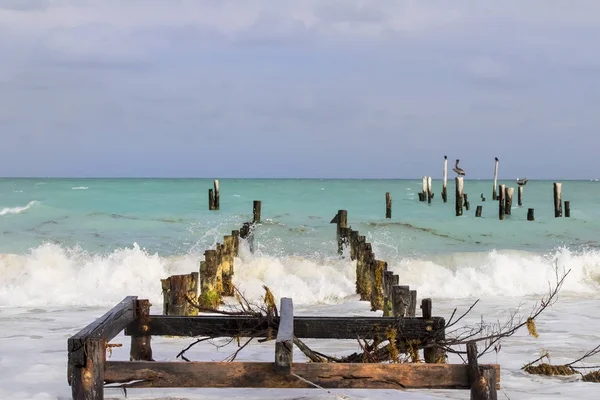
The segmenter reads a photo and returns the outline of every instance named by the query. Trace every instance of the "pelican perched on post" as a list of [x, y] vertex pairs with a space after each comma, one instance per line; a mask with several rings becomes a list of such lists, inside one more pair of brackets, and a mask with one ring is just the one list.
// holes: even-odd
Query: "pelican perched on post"
[[517, 180], [516, 181], [519, 186], [525, 186], [528, 181], [528, 179], [526, 178], [521, 178], [523, 179], [517, 178]]
[[456, 159], [455, 168], [454, 166], [453, 171], [457, 173], [460, 176], [465, 176], [465, 171], [463, 169], [458, 166], [459, 162], [459, 159]]

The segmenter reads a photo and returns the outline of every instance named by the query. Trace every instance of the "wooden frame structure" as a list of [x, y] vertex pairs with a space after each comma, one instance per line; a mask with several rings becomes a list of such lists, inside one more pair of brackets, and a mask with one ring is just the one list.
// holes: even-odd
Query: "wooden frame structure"
[[[220, 337], [235, 336], [243, 332], [264, 332], [270, 322], [247, 316], [220, 316], [209, 315], [189, 317], [149, 315], [150, 303], [132, 296], [126, 298], [105, 314], [68, 339], [68, 381], [71, 386], [73, 399], [94, 400], [104, 399], [104, 384], [115, 384], [119, 387], [136, 388], [169, 387], [224, 388], [312, 388], [316, 386], [324, 388], [430, 389], [434, 388], [471, 389], [472, 397], [475, 384], [495, 396], [500, 376], [498, 365], [477, 365], [456, 364], [394, 363], [387, 364], [371, 363], [293, 363], [293, 338], [355, 339], [359, 337], [370, 339], [384, 336], [386, 328], [393, 327], [404, 340], [418, 339], [425, 341], [444, 330], [445, 320], [440, 317], [418, 318], [373, 317], [294, 317], [292, 299], [282, 297], [279, 317], [273, 321], [277, 330], [274, 362], [157, 362], [152, 359], [151, 335], [198, 336], [219, 333]], [[130, 361], [106, 361], [106, 349], [109, 342], [124, 329], [131, 338]]]

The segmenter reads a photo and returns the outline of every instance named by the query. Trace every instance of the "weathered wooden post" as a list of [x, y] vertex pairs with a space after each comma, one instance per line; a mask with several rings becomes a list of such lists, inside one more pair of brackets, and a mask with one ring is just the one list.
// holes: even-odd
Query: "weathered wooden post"
[[84, 344], [84, 366], [72, 366], [71, 377], [71, 382], [72, 398], [79, 400], [104, 400], [104, 377], [106, 357], [106, 340], [102, 339], [87, 339]]
[[220, 208], [220, 197], [219, 186], [219, 182], [218, 180], [214, 180], [213, 182], [214, 188], [214, 210], [219, 210]]
[[497, 187], [498, 168], [498, 163], [499, 161], [497, 157], [495, 157], [494, 179], [493, 188], [492, 198], [493, 200], [497, 200], [497, 191], [498, 185]]
[[478, 205], [476, 209], [475, 217], [481, 217], [482, 215], [482, 206], [480, 205]]
[[393, 305], [392, 301], [393, 293], [393, 286], [398, 285], [399, 283], [399, 276], [392, 273], [392, 271], [385, 271], [386, 283], [386, 296], [384, 300], [384, 316], [393, 316]]
[[389, 219], [392, 217], [392, 198], [390, 193], [388, 192], [387, 192], [385, 197], [386, 199], [386, 218]]
[[569, 218], [570, 216], [570, 201], [564, 201], [565, 213], [565, 217]]
[[420, 201], [425, 201], [427, 198], [427, 176], [423, 176], [422, 181], [422, 192], [421, 190], [422, 196], [422, 200]]
[[[426, 363], [441, 363], [445, 362], [446, 355], [443, 349], [436, 347], [432, 346], [424, 347], [424, 359]], [[432, 301], [429, 297], [421, 300], [422, 318], [426, 320], [432, 320]], [[426, 344], [431, 345], [432, 341], [431, 339], [426, 340]]]
[[[138, 336], [132, 335], [131, 338], [130, 357], [130, 361], [154, 361], [152, 357], [151, 339], [151, 335]], [[147, 330], [148, 328], [150, 309], [151, 304], [150, 304], [149, 300], [136, 300], [136, 312], [138, 323], [142, 326], [141, 331]]]
[[236, 238], [228, 235], [223, 237], [223, 244], [218, 247], [219, 254], [218, 255], [218, 259], [220, 264], [219, 269], [222, 275], [222, 295], [227, 296], [234, 296], [234, 286], [232, 280], [234, 273], [235, 242]]
[[534, 215], [534, 209], [529, 207], [527, 215], [527, 220], [529, 221], [533, 221], [535, 220]]
[[191, 304], [190, 301], [195, 301], [198, 293], [198, 271], [193, 273], [182, 275], [174, 275], [161, 280], [161, 284], [163, 293], [163, 315], [188, 316], [198, 315], [198, 309]]
[[514, 188], [510, 187], [505, 189], [505, 214], [507, 215], [511, 215], [512, 203], [513, 202]]
[[432, 183], [432, 179], [429, 175], [429, 177], [427, 177], [427, 199], [429, 204], [430, 204], [433, 198]]
[[370, 303], [371, 301], [371, 311], [384, 310], [385, 305], [384, 302], [384, 275], [387, 268], [387, 262], [379, 260], [374, 260], [371, 266], [371, 284], [372, 286]]
[[257, 200], [254, 200], [253, 203], [253, 223], [256, 224], [261, 223], [261, 201]]
[[343, 249], [344, 245], [347, 241], [347, 210], [338, 210], [337, 215], [332, 219], [331, 223], [336, 223], [337, 225], [336, 235], [338, 244], [338, 254], [343, 255]]
[[209, 189], [208, 192], [208, 198], [209, 206], [209, 210], [215, 210], [214, 205], [215, 203], [214, 198], [214, 194], [213, 189]]
[[231, 236], [232, 236], [233, 256], [235, 257], [239, 256], [239, 245], [240, 231], [238, 230], [233, 230]]
[[463, 194], [464, 205], [466, 210], [469, 211], [470, 209], [470, 204], [468, 200], [468, 194], [466, 193]]
[[477, 358], [478, 356], [476, 342], [469, 342], [467, 345], [467, 352], [470, 387], [470, 400], [497, 400], [497, 395], [496, 382], [497, 384], [496, 370], [491, 366], [479, 366]]
[[523, 185], [519, 185], [521, 186], [518, 186], [518, 205], [519, 207], [523, 205], [522, 200], [523, 194], [523, 190], [524, 186]]
[[505, 202], [504, 198], [505, 194], [505, 185], [501, 184], [500, 186], [499, 184], [499, 192], [497, 198], [499, 206], [499, 218], [500, 220], [504, 220], [505, 212]]
[[198, 302], [200, 307], [208, 309], [217, 309], [221, 302], [222, 278], [219, 273], [219, 263], [217, 250], [205, 250], [205, 260], [200, 263], [200, 295], [198, 298]]
[[455, 192], [455, 204], [456, 216], [462, 216], [463, 214], [463, 186], [464, 184], [463, 177], [456, 177], [455, 180], [456, 189]]
[[394, 317], [406, 317], [410, 303], [410, 287], [403, 285], [396, 285], [392, 287], [392, 291], [393, 313]]
[[442, 198], [444, 203], [448, 202], [447, 201], [447, 172], [448, 164], [447, 157], [445, 154], [444, 158], [443, 177], [443, 181]]
[[409, 294], [410, 301], [408, 309], [408, 317], [415, 317], [416, 315], [417, 292], [417, 290], [411, 290], [410, 289]]
[[560, 217], [562, 217], [562, 183], [556, 183], [556, 181], [553, 185], [554, 189], [554, 210], [555, 218]]
[[275, 371], [284, 374], [291, 374], [292, 370], [293, 358], [294, 320], [293, 309], [293, 303], [291, 298], [281, 298], [280, 305], [280, 318], [276, 340], [275, 351]]

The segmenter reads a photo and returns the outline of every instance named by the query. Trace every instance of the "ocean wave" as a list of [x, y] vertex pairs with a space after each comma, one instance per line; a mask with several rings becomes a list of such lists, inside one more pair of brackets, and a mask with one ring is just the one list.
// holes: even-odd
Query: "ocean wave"
[[[187, 254], [169, 257], [152, 254], [135, 244], [103, 255], [90, 253], [78, 248], [65, 248], [55, 244], [44, 244], [23, 255], [0, 254], [0, 306], [106, 306], [114, 304], [129, 294], [148, 299], [156, 306], [162, 303], [160, 280], [172, 275], [198, 271], [202, 254]], [[517, 297], [546, 294], [549, 282], [555, 281], [555, 268], [570, 270], [561, 293], [596, 297], [600, 289], [600, 250], [574, 251], [559, 249], [547, 255], [520, 251], [496, 251], [476, 253], [458, 253], [441, 256], [407, 259], [392, 262], [388, 268], [400, 276], [400, 283], [418, 290], [419, 297], [450, 298], [464, 298], [494, 296]], [[347, 259], [310, 259], [298, 256], [276, 257], [249, 253], [246, 246], [242, 246], [239, 257], [235, 261], [234, 283], [250, 301], [258, 301], [264, 293], [262, 286], [267, 285], [277, 297], [292, 297], [296, 304], [335, 304], [343, 302], [355, 294], [355, 264]]]
[[29, 209], [33, 206], [39, 202], [35, 201], [30, 201], [26, 206], [18, 207], [6, 208], [0, 209], [0, 216], [11, 214], [19, 214]]
[[89, 187], [83, 186], [79, 186], [77, 187], [73, 187], [70, 189], [75, 190], [85, 190], [89, 189]]

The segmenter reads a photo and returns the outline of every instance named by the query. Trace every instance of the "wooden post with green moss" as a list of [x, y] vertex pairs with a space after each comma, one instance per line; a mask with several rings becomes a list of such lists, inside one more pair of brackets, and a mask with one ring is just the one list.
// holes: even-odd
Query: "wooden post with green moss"
[[371, 264], [371, 284], [372, 286], [370, 303], [371, 301], [371, 311], [380, 310], [384, 310], [384, 275], [387, 268], [387, 262], [379, 260], [374, 260]]
[[186, 275], [174, 275], [161, 280], [163, 295], [163, 315], [188, 316], [198, 315], [198, 309], [189, 303], [195, 301], [198, 291], [198, 273], [194, 272]]
[[220, 252], [219, 257], [220, 269], [222, 277], [222, 290], [221, 294], [224, 296], [234, 296], [234, 289], [232, 280], [234, 272], [234, 236], [224, 236], [223, 245], [219, 247]]
[[221, 302], [222, 281], [220, 281], [219, 272], [219, 263], [217, 250], [205, 250], [205, 260], [200, 263], [200, 294], [198, 300], [200, 307], [211, 309], [217, 309]]

